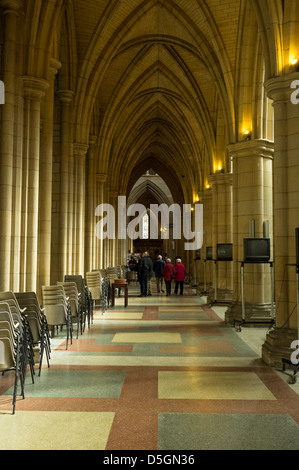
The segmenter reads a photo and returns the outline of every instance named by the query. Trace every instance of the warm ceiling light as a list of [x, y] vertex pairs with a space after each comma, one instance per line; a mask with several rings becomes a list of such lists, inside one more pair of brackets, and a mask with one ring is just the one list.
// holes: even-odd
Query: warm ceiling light
[[207, 189], [210, 189], [210, 185], [208, 183], [206, 186]]
[[220, 171], [222, 170], [222, 166], [220, 164], [218, 167], [219, 172]]
[[291, 61], [291, 65], [296, 65], [298, 63], [298, 59], [296, 58]]

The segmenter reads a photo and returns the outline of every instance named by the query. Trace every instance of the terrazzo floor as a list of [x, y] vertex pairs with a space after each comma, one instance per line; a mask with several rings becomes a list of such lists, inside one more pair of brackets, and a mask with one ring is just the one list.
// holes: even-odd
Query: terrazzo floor
[[271, 369], [261, 359], [259, 354], [267, 330], [254, 328], [243, 328], [240, 333], [223, 322], [224, 308], [220, 306], [209, 308], [202, 297], [196, 296], [192, 290], [187, 288], [182, 296], [153, 293], [151, 297], [139, 298], [137, 285], [130, 286], [129, 305], [125, 310], [123, 298], [117, 298], [115, 307], [103, 313], [96, 308], [92, 325], [65, 350], [65, 331], [53, 338], [50, 368], [45, 363], [40, 378], [36, 373], [34, 385], [28, 376], [25, 386], [25, 399], [18, 397], [15, 416], [11, 414], [12, 374], [0, 376], [0, 450], [133, 450], [158, 451], [241, 450], [299, 450], [299, 384], [289, 384], [291, 372]]

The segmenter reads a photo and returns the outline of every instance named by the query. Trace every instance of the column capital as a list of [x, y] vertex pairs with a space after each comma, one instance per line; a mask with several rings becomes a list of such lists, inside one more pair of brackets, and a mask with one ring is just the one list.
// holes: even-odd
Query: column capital
[[83, 159], [86, 155], [89, 148], [90, 147], [86, 144], [78, 143], [73, 143], [73, 153], [74, 157], [80, 158], [83, 157]]
[[61, 62], [56, 59], [52, 58], [49, 61], [49, 77], [54, 78], [58, 71], [61, 67], [62, 66]]
[[96, 144], [98, 140], [98, 136], [96, 135], [92, 135], [92, 133], [89, 137], [89, 142], [90, 146], [92, 146]]
[[252, 140], [240, 142], [235, 143], [228, 146], [227, 148], [232, 159], [248, 157], [249, 156], [258, 156], [273, 159], [274, 157], [274, 142], [262, 139], [255, 139], [257, 140]]
[[17, 14], [19, 13], [23, 6], [23, 0], [0, 0], [0, 8], [2, 8], [4, 14], [12, 13]]
[[296, 80], [299, 80], [299, 72], [294, 72], [292, 73], [272, 78], [266, 81], [265, 86], [264, 84], [267, 94], [267, 96], [275, 102], [291, 102], [291, 94], [293, 93], [294, 89], [291, 88], [291, 84]]
[[212, 193], [211, 188], [209, 188], [198, 192], [198, 196], [201, 202], [204, 200], [206, 200], [212, 198]]
[[49, 88], [49, 84], [46, 80], [39, 78], [28, 76], [23, 76], [22, 79], [23, 81], [24, 97], [27, 98], [34, 100], [41, 101], [41, 100], [45, 95], [45, 91]]
[[71, 104], [73, 100], [75, 94], [73, 91], [69, 90], [60, 90], [56, 92], [61, 102], [65, 104]]
[[214, 184], [224, 183], [225, 184], [232, 184], [232, 177], [233, 177], [232, 173], [214, 173], [209, 176], [209, 181]]
[[96, 181], [99, 183], [105, 183], [107, 180], [107, 174], [97, 174], [96, 177]]

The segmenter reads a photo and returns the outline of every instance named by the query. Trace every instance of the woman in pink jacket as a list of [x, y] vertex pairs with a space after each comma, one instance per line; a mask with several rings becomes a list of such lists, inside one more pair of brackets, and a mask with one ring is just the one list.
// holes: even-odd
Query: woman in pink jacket
[[172, 263], [171, 265], [171, 259], [167, 258], [166, 263], [163, 268], [162, 274], [165, 282], [166, 288], [166, 296], [169, 296], [171, 293], [171, 282], [174, 275], [174, 267]]
[[186, 270], [184, 265], [182, 263], [180, 258], [179, 257], [176, 261], [175, 272], [174, 276], [175, 280], [175, 295], [176, 293], [177, 295], [179, 286], [180, 286], [180, 295], [183, 295], [184, 283]]

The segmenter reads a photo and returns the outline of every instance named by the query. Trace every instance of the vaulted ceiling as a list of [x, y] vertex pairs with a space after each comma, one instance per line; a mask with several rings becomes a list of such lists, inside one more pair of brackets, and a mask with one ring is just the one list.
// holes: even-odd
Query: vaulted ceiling
[[[132, 0], [124, 2], [106, 1], [76, 1], [72, 2], [75, 28], [78, 70], [79, 76], [77, 101], [78, 111], [77, 132], [83, 139], [86, 129], [80, 126], [88, 118], [92, 119], [93, 133], [99, 136], [99, 172], [109, 172], [112, 178], [111, 184], [116, 190], [119, 185], [119, 174], [124, 175], [124, 189], [135, 182], [129, 179], [136, 166], [141, 168], [139, 176], [147, 169], [144, 163], [152, 160], [152, 167], [161, 174], [165, 173], [169, 183], [180, 185], [185, 192], [184, 197], [190, 199], [195, 188], [203, 188], [208, 175], [212, 172], [217, 150], [217, 138], [230, 142], [233, 138], [235, 121], [233, 101], [234, 93], [234, 72], [236, 67], [241, 1], [237, 0], [226, 2], [188, 0], [138, 1]], [[218, 158], [225, 167], [225, 155], [223, 146]], [[187, 187], [183, 184], [188, 181]]]
[[[226, 171], [231, 171], [230, 160], [227, 154], [227, 146], [241, 138], [245, 128], [249, 127], [255, 138], [267, 138], [263, 123], [265, 119], [264, 107], [265, 99], [263, 85], [264, 80], [283, 70], [286, 52], [291, 50], [286, 32], [285, 46], [281, 28], [284, 20], [291, 19], [293, 6], [280, 0], [56, 0], [44, 2], [27, 0], [27, 17], [35, 18], [36, 24], [28, 26], [29, 44], [35, 43], [37, 51], [43, 50], [42, 39], [48, 44], [47, 56], [54, 55], [62, 64], [59, 74], [59, 88], [74, 91], [74, 142], [88, 145], [91, 134], [97, 137], [98, 173], [108, 175], [110, 190], [126, 193], [131, 189], [138, 178], [151, 167], [162, 176], [170, 188], [176, 188], [175, 199], [191, 200], [206, 187], [210, 175], [220, 167]], [[46, 25], [45, 17], [51, 15], [56, 27], [52, 33], [54, 41], [50, 41], [51, 30]], [[29, 49], [28, 58], [32, 57], [32, 68], [42, 68], [43, 60], [34, 61]]]

